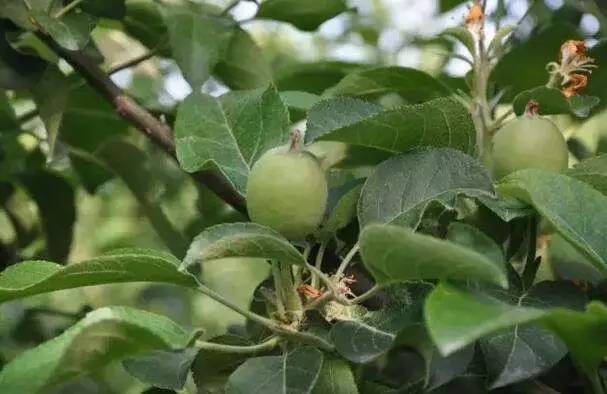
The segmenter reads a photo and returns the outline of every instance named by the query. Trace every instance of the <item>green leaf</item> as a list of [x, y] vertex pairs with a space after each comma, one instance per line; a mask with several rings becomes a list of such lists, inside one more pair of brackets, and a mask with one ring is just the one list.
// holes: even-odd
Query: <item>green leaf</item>
[[396, 93], [406, 100], [411, 103], [419, 103], [441, 97], [447, 96], [451, 93], [446, 86], [426, 73], [412, 68], [392, 66], [393, 67], [383, 67], [357, 71], [349, 74], [336, 85], [325, 92], [325, 95], [334, 96], [349, 96], [365, 98], [374, 98], [389, 93]]
[[253, 392], [260, 394], [294, 394], [311, 392], [318, 379], [323, 362], [323, 354], [317, 349], [310, 347], [300, 347], [281, 356], [271, 356], [252, 358], [248, 360], [237, 369], [230, 377], [225, 389], [226, 394], [247, 394]]
[[83, 12], [79, 13], [72, 12], [65, 15], [60, 19], [50, 16], [46, 11], [32, 10], [31, 15], [42, 30], [49, 35], [60, 45], [64, 48], [70, 50], [78, 50], [82, 49], [89, 43], [91, 33], [96, 24], [95, 18]]
[[300, 91], [285, 91], [280, 93], [280, 96], [284, 103], [291, 109], [296, 109], [304, 112], [308, 111], [321, 100], [320, 96], [311, 93]]
[[595, 301], [588, 304], [584, 312], [561, 308], [541, 309], [510, 304], [485, 294], [473, 294], [444, 283], [436, 287], [427, 299], [425, 309], [426, 322], [431, 336], [443, 354], [451, 353], [490, 333], [524, 323], [539, 322], [557, 334], [566, 344], [576, 360], [588, 375], [593, 378], [599, 365], [607, 355], [607, 337], [604, 330], [607, 325], [607, 307], [602, 303]]
[[349, 73], [364, 68], [362, 65], [354, 63], [338, 62], [318, 62], [314, 63], [298, 63], [289, 65], [276, 71], [275, 82], [280, 91], [303, 91], [315, 94], [320, 94], [327, 89], [336, 84]]
[[391, 347], [396, 337], [394, 334], [380, 330], [372, 326], [356, 321], [345, 320], [337, 322], [332, 328], [330, 332], [331, 341], [335, 346], [338, 353], [348, 360], [357, 363], [366, 363], [375, 359], [388, 351]]
[[287, 264], [306, 265], [305, 259], [290, 242], [280, 234], [269, 228], [253, 223], [233, 223], [231, 224], [220, 224], [209, 228], [197, 236], [192, 243], [183, 262], [183, 266], [187, 267], [201, 262], [231, 257], [261, 258], [277, 260]]
[[[130, 0], [126, 2], [126, 14], [122, 22], [127, 33], [138, 40], [144, 45], [150, 49], [158, 47], [165, 44], [168, 40], [168, 31], [163, 19], [158, 3], [147, 0]], [[163, 51], [162, 54], [166, 56], [170, 56], [170, 51]]]
[[50, 66], [44, 74], [41, 80], [33, 89], [33, 94], [37, 109], [46, 129], [49, 152], [47, 158], [47, 162], [52, 162], [55, 154], [55, 146], [58, 136], [64, 112], [65, 111], [69, 95], [69, 85], [68, 80], [60, 70], [54, 66]]
[[607, 104], [607, 94], [603, 88], [607, 82], [607, 68], [601, 66], [607, 64], [607, 54], [606, 56], [607, 43], [605, 40], [601, 40], [589, 50], [588, 55], [594, 59], [599, 68], [595, 69], [590, 77], [588, 86], [584, 93], [588, 95], [599, 97], [601, 101], [599, 108], [604, 109]]
[[[386, 301], [382, 308], [376, 311], [367, 311], [363, 312], [359, 309], [346, 309], [345, 315], [347, 320], [340, 320], [331, 328], [330, 337], [335, 346], [338, 353], [348, 360], [357, 363], [367, 363], [385, 354], [394, 346], [397, 339], [399, 345], [403, 344], [400, 337], [411, 339], [410, 331], [416, 334], [423, 322], [422, 311], [423, 301], [433, 286], [426, 282], [410, 282], [390, 285], [383, 289], [384, 295]], [[415, 340], [405, 346], [414, 346], [418, 344]], [[344, 319], [344, 316], [338, 314], [335, 319]]]
[[237, 28], [234, 33], [223, 57], [214, 69], [214, 73], [229, 87], [236, 90], [245, 89], [252, 89], [266, 87], [270, 82], [272, 78], [272, 71], [269, 63], [264, 55], [263, 51], [249, 34], [244, 29]]
[[564, 175], [543, 170], [523, 170], [510, 175], [501, 181], [498, 187], [498, 193], [518, 198], [533, 206], [561, 235], [575, 246], [594, 263], [597, 268], [603, 272], [607, 271], [607, 245], [604, 241], [607, 236], [607, 197], [585, 183]]
[[445, 385], [465, 373], [473, 359], [475, 351], [474, 346], [468, 346], [448, 356], [444, 357], [440, 355], [437, 349], [433, 347], [431, 352], [427, 361], [427, 390], [431, 391], [437, 388]]
[[10, 134], [16, 130], [19, 130], [20, 126], [16, 118], [16, 116], [12, 106], [9, 101], [5, 92], [0, 93], [0, 94], [0, 135], [6, 135]]
[[441, 98], [417, 105], [406, 106], [395, 109], [385, 110], [379, 105], [351, 98], [342, 97], [323, 101], [312, 108], [309, 114], [306, 141], [325, 140], [339, 141], [394, 152], [401, 152], [415, 148], [428, 146], [437, 147], [451, 147], [466, 152], [472, 152], [475, 148], [475, 132], [469, 112], [461, 103], [451, 98]]
[[363, 229], [360, 238], [360, 252], [366, 268], [371, 272], [377, 283], [384, 284], [411, 280], [440, 279], [448, 279], [477, 280], [497, 284], [507, 289], [508, 283], [503, 260], [494, 261], [484, 255], [455, 243], [414, 232], [410, 229], [392, 225], [370, 225]]
[[466, 0], [440, 0], [439, 3], [439, 9], [441, 13], [447, 12], [448, 11], [456, 7], [457, 6], [466, 2]]
[[[129, 125], [116, 113], [115, 109], [94, 90], [89, 85], [80, 85], [71, 89], [59, 133], [63, 142], [92, 154], [108, 141], [122, 135], [126, 135]], [[81, 131], [88, 130], [87, 134]]]
[[607, 196], [607, 155], [599, 156], [587, 159], [577, 164], [572, 168], [567, 171], [567, 175], [571, 176], [590, 185]]
[[214, 68], [224, 57], [235, 31], [234, 22], [225, 18], [204, 15], [201, 10], [197, 10], [185, 5], [164, 5], [162, 8], [164, 21], [168, 29], [169, 39], [174, 59], [180, 68], [185, 78], [190, 84], [194, 91], [198, 91], [210, 76]]
[[177, 156], [182, 168], [189, 172], [194, 172], [216, 166], [234, 184], [238, 191], [244, 195], [250, 168], [257, 159], [269, 149], [285, 143], [289, 137], [289, 119], [288, 110], [282, 101], [275, 87], [271, 86], [266, 90], [238, 91], [228, 93], [218, 99], [201, 93], [193, 93], [179, 105], [175, 127], [175, 133]]
[[24, 174], [19, 177], [21, 183], [31, 198], [35, 201], [39, 211], [46, 240], [46, 248], [48, 257], [53, 260], [65, 260], [70, 252], [73, 235], [73, 227], [76, 219], [75, 192], [71, 184], [61, 176], [45, 171], [38, 171]]
[[584, 313], [568, 310], [560, 309], [553, 312], [543, 321], [546, 326], [558, 334], [561, 339], [567, 344], [573, 356], [589, 376], [593, 377], [597, 369], [607, 356], [607, 335], [605, 335], [607, 324], [607, 306], [597, 301], [588, 304]]
[[483, 166], [475, 159], [453, 149], [427, 149], [414, 151], [395, 156], [380, 164], [364, 185], [358, 207], [358, 216], [361, 227], [374, 223], [395, 223], [416, 228], [424, 212], [431, 202], [435, 201], [452, 210], [458, 195], [477, 197], [482, 196], [490, 197], [494, 194], [492, 181]]
[[105, 0], [101, 2], [97, 0], [86, 0], [81, 4], [81, 8], [86, 12], [92, 15], [105, 18], [116, 19], [121, 19], [125, 16], [126, 12], [125, 0]]
[[92, 285], [132, 282], [156, 282], [169, 283], [181, 286], [190, 287], [196, 287], [194, 279], [188, 275], [178, 271], [179, 261], [172, 256], [161, 252], [143, 249], [121, 249], [89, 260], [64, 266], [46, 261], [26, 261], [9, 267], [0, 274], [0, 303], [37, 294]]
[[127, 372], [141, 381], [156, 387], [165, 389], [180, 390], [184, 387], [190, 368], [198, 352], [198, 348], [188, 348], [181, 350], [156, 350], [129, 358], [125, 359], [122, 363]]
[[507, 25], [500, 28], [496, 33], [489, 46], [488, 51], [489, 53], [497, 58], [501, 57], [501, 56], [505, 49], [504, 43], [506, 38], [517, 30], [518, 25]]
[[513, 105], [515, 113], [519, 116], [525, 113], [526, 106], [531, 101], [536, 101], [539, 105], [539, 114], [543, 115], [570, 114], [582, 118], [588, 117], [592, 109], [599, 104], [600, 99], [596, 97], [586, 96], [574, 96], [568, 99], [559, 89], [542, 86], [536, 88], [524, 91], [520, 93], [514, 98]]
[[448, 355], [471, 344], [478, 339], [493, 332], [520, 324], [531, 322], [545, 315], [545, 311], [534, 308], [512, 306], [486, 294], [472, 294], [445, 283], [440, 283], [427, 298], [425, 306], [425, 317], [428, 330], [433, 340], [443, 355]]
[[570, 243], [558, 234], [553, 234], [550, 239], [548, 246], [547, 252], [550, 266], [556, 277], [563, 280], [577, 280], [589, 283], [595, 285], [601, 282], [604, 278], [604, 274], [598, 270], [595, 266]]
[[347, 10], [348, 7], [344, 0], [309, 0], [305, 1], [293, 0], [266, 0], [260, 3], [256, 18], [272, 19], [289, 23], [304, 31], [314, 31], [323, 23], [328, 20]]
[[327, 205], [327, 214], [316, 236], [322, 240], [329, 240], [335, 233], [348, 225], [356, 215], [356, 209], [362, 187], [362, 180], [355, 180], [339, 187], [330, 190]]
[[[31, 14], [30, 11], [23, 0], [2, 0], [0, 11], [0, 17], [9, 19], [21, 28], [29, 30], [36, 30], [30, 19]], [[41, 11], [56, 12], [61, 8], [61, 4], [53, 4], [53, 0], [28, 0], [27, 3], [31, 8], [33, 10]]]
[[141, 209], [160, 238], [172, 253], [176, 256], [183, 257], [188, 247], [188, 243], [183, 235], [168, 218], [158, 197], [158, 184], [153, 180], [159, 176], [150, 165], [153, 159], [129, 142], [117, 140], [107, 143], [96, 153], [104, 162], [126, 185], [138, 202]]
[[506, 261], [501, 248], [487, 235], [475, 227], [461, 222], [454, 222], [449, 225], [446, 239], [476, 251], [485, 256], [492, 261], [505, 265]]
[[[8, 30], [8, 22], [0, 20], [0, 88], [5, 89], [26, 89], [34, 86], [46, 69], [46, 62], [35, 56], [20, 53], [13, 48], [8, 42], [6, 38], [6, 34]], [[4, 11], [0, 6], [0, 14]]]
[[[71, 88], [59, 131], [61, 141], [72, 148], [68, 150], [69, 156], [75, 171], [86, 190], [92, 193], [103, 183], [113, 176], [104, 163], [94, 155], [105, 143], [119, 136], [127, 134], [128, 124], [120, 118], [111, 105], [98, 95], [93, 89], [86, 85]], [[82, 130], [89, 130], [84, 134]]]
[[281, 98], [290, 111], [291, 122], [295, 122], [305, 118], [308, 111], [321, 100], [320, 96], [311, 93], [300, 91], [286, 91], [280, 93]]
[[454, 27], [448, 28], [441, 33], [441, 35], [450, 37], [454, 38], [462, 44], [467, 48], [470, 54], [476, 54], [476, 41], [471, 31], [463, 26]]
[[[550, 369], [567, 354], [567, 349], [564, 343], [556, 337], [553, 333], [537, 324], [528, 324], [516, 325], [489, 335], [480, 340], [481, 348], [484, 354], [492, 388], [503, 387], [540, 375]], [[569, 307], [583, 310], [586, 298], [579, 289], [569, 282], [542, 282], [519, 295], [507, 295], [505, 301], [509, 302], [514, 305], [542, 309], [558, 307]]]
[[19, 355], [0, 372], [0, 391], [5, 394], [38, 393], [51, 386], [56, 385], [81, 374], [97, 371], [103, 366], [136, 354], [157, 349], [172, 349], [185, 347], [192, 336], [172, 321], [162, 316], [125, 307], [106, 307], [91, 312], [82, 320], [59, 336]]
[[[200, 393], [212, 392], [211, 387], [216, 386], [220, 386], [219, 390], [224, 391], [224, 387], [230, 374], [251, 355], [204, 350], [198, 353], [192, 365], [192, 373], [193, 379]], [[212, 339], [209, 342], [238, 346], [248, 346], [253, 344], [249, 340], [235, 335], [223, 335]]]
[[535, 213], [533, 209], [523, 202], [511, 197], [500, 197], [496, 198], [484, 196], [481, 196], [476, 199], [505, 222], [510, 222], [516, 219], [527, 217]]
[[317, 382], [312, 391], [312, 394], [358, 394], [358, 390], [352, 370], [349, 364], [338, 358], [325, 356], [320, 374]]

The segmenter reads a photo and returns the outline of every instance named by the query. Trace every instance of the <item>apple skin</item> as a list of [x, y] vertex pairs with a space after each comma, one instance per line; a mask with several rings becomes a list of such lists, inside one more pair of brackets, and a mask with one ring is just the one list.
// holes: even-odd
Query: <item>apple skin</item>
[[492, 170], [495, 179], [499, 179], [515, 171], [532, 168], [549, 170], [561, 172], [568, 167], [568, 150], [566, 142], [558, 127], [550, 120], [534, 115], [524, 115], [505, 124], [495, 135], [492, 142], [491, 162]]
[[269, 227], [279, 232], [289, 239], [298, 240], [303, 239], [315, 231], [323, 219], [326, 207], [328, 194], [328, 187], [325, 174], [315, 156], [308, 152], [299, 150], [291, 152], [286, 146], [269, 150], [254, 164], [249, 177], [247, 187], [247, 205], [249, 215], [252, 221]]

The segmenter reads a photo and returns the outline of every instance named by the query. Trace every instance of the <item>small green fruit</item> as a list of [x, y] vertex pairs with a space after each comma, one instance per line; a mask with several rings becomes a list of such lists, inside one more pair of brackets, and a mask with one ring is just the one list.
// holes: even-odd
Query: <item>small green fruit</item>
[[324, 215], [328, 194], [328, 187], [325, 175], [316, 158], [310, 153], [285, 147], [280, 147], [267, 152], [254, 164], [249, 177], [247, 188], [247, 204], [249, 215], [254, 222], [270, 227], [291, 239], [302, 239], [313, 232], [319, 225]]
[[506, 124], [494, 135], [491, 159], [494, 177], [498, 179], [518, 170], [533, 168], [557, 171], [565, 170], [568, 165], [568, 150], [566, 142], [562, 134], [555, 124], [549, 120], [535, 115], [524, 115]]

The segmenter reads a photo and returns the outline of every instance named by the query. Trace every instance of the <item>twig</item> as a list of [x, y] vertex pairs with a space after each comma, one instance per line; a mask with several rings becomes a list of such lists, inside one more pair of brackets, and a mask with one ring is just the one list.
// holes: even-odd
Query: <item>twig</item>
[[356, 304], [361, 303], [367, 300], [372, 297], [379, 292], [382, 288], [382, 286], [375, 284], [373, 287], [364, 293], [350, 300], [351, 305], [352, 304]]
[[[69, 51], [58, 44], [49, 36], [39, 31], [35, 34], [58, 55], [66, 61], [86, 80], [88, 84], [113, 105], [117, 113], [165, 151], [171, 157], [176, 158], [175, 147], [172, 136], [172, 131], [170, 127], [158, 119], [147, 110], [136, 102], [120, 88], [93, 62], [83, 53], [79, 51]], [[229, 181], [219, 171], [205, 170], [191, 174], [196, 180], [202, 183], [227, 203], [242, 213], [246, 214], [246, 203], [244, 197], [238, 193]]]
[[123, 70], [131, 68], [140, 64], [141, 63], [146, 61], [157, 55], [160, 50], [162, 49], [162, 45], [160, 45], [154, 48], [147, 52], [139, 56], [120, 64], [113, 67], [109, 70], [107, 72], [110, 76], [119, 72]]
[[218, 293], [203, 285], [193, 276], [192, 276], [198, 283], [197, 291], [207, 296], [247, 318], [252, 321], [266, 327], [271, 331], [280, 336], [297, 341], [312, 345], [327, 351], [332, 351], [334, 346], [322, 338], [315, 335], [304, 332], [300, 332], [293, 328], [281, 325], [270, 319], [243, 308], [233, 302], [228, 300]]
[[318, 309], [319, 306], [334, 299], [333, 293], [329, 291], [328, 291], [324, 293], [319, 297], [315, 299], [306, 305], [305, 304], [304, 310], [306, 311]]
[[284, 287], [282, 283], [282, 277], [279, 262], [275, 261], [271, 261], [271, 267], [274, 284], [276, 297], [276, 306], [277, 312], [280, 318], [284, 319], [286, 315], [286, 310], [284, 304], [285, 297], [284, 292]]
[[517, 22], [516, 25], [516, 29], [511, 32], [504, 40], [503, 45], [505, 45], [510, 42], [511, 39], [515, 36], [515, 32], [522, 24], [526, 18], [530, 15], [533, 8], [534, 7], [537, 0], [531, 0], [531, 2], [528, 7], [526, 11]]
[[524, 289], [528, 289], [533, 285], [541, 260], [542, 259], [536, 258], [537, 240], [537, 227], [538, 220], [536, 216], [532, 216], [529, 218], [528, 237], [528, 247], [526, 261], [522, 276], [522, 281]]
[[238, 354], [256, 354], [272, 350], [281, 342], [280, 337], [273, 337], [263, 342], [255, 345], [243, 346], [230, 345], [198, 340], [194, 343], [196, 347], [202, 350]]
[[66, 6], [59, 10], [54, 16], [54, 18], [59, 19], [61, 18], [83, 2], [83, 0], [74, 0]]
[[33, 307], [35, 308], [30, 308], [25, 311], [34, 314], [43, 314], [56, 316], [65, 318], [74, 319], [80, 319], [84, 316], [82, 312], [67, 312], [59, 310], [43, 307]]
[[[322, 242], [319, 246], [315, 261], [315, 268], [319, 271], [321, 271], [324, 254], [327, 246], [327, 242]], [[312, 273], [312, 277], [311, 286], [315, 288], [317, 288], [319, 283], [319, 276], [314, 273]]]
[[340, 277], [342, 275], [354, 256], [358, 253], [359, 249], [359, 245], [357, 242], [348, 253], [343, 260], [337, 270], [335, 275], [336, 277]]
[[342, 299], [343, 297], [340, 298], [338, 289], [335, 283], [326, 274], [319, 270], [313, 265], [307, 264], [307, 268], [312, 274], [317, 276], [320, 280], [328, 289], [333, 295], [337, 299]]
[[28, 11], [31, 11], [32, 9], [32, 7], [28, 0], [22, 0], [23, 3], [25, 7]]
[[514, 114], [514, 109], [510, 107], [505, 113], [495, 120], [489, 131], [492, 133], [499, 129], [502, 124], [506, 120], [513, 114]]

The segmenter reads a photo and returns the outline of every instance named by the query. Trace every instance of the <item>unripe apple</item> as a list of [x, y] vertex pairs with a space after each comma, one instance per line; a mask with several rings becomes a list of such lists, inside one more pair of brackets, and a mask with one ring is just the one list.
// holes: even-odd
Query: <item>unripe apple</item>
[[556, 125], [549, 120], [536, 115], [526, 114], [505, 124], [494, 136], [491, 157], [494, 177], [498, 179], [518, 170], [533, 168], [557, 171], [565, 170], [568, 165], [568, 150], [566, 142], [562, 134]]
[[291, 146], [275, 148], [267, 152], [254, 164], [249, 177], [247, 187], [247, 205], [250, 218], [255, 222], [272, 228], [290, 239], [302, 239], [313, 232], [319, 225], [324, 215], [328, 194], [328, 187], [324, 171], [320, 167], [318, 160], [310, 153], [299, 149], [292, 144]]

